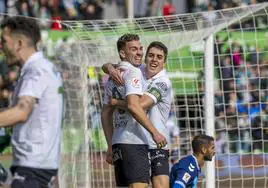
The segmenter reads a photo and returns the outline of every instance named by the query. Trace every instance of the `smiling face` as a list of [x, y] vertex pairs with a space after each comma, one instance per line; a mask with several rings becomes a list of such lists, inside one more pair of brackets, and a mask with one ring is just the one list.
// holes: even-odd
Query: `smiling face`
[[146, 72], [149, 78], [155, 75], [161, 71], [162, 70], [163, 70], [165, 63], [165, 56], [164, 51], [159, 48], [153, 47], [151, 47], [148, 51], [145, 58], [146, 68]]
[[125, 47], [121, 50], [120, 51], [120, 55], [123, 61], [124, 60], [130, 62], [133, 66], [137, 67], [141, 65], [142, 61], [143, 53], [143, 48], [140, 43], [140, 41], [136, 40], [131, 40], [133, 41], [126, 42], [126, 43]]

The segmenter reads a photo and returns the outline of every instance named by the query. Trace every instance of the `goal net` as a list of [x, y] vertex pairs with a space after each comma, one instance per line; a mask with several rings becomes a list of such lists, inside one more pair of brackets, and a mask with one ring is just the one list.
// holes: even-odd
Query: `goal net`
[[[146, 48], [151, 41], [159, 40], [168, 46], [169, 54], [166, 69], [173, 85], [174, 100], [168, 123], [170, 127], [178, 126], [179, 131], [171, 131], [174, 143], [172, 144], [171, 163], [186, 155], [191, 153], [191, 139], [196, 135], [207, 131], [207, 117], [212, 118], [215, 123], [212, 132], [216, 139], [215, 176], [215, 182], [209, 182], [217, 187], [268, 187], [268, 163], [268, 60], [267, 45], [268, 3], [254, 5], [223, 10], [179, 15], [174, 15], [167, 17], [154, 17], [134, 19], [103, 20], [93, 21], [64, 21], [58, 23], [66, 30], [63, 40], [51, 40], [45, 31], [43, 35], [43, 44], [49, 57], [56, 63], [62, 72], [64, 80], [65, 107], [62, 142], [62, 157], [59, 178], [61, 187], [72, 188], [81, 187], [90, 188], [115, 187], [113, 168], [105, 162], [105, 152], [107, 148], [101, 125], [100, 116], [103, 93], [103, 83], [108, 79], [99, 68], [107, 62], [115, 63], [120, 62], [116, 48], [116, 41], [124, 33], [135, 33], [140, 36], [142, 44]], [[214, 75], [214, 81], [210, 84], [215, 88], [213, 92], [215, 114], [205, 116], [204, 112], [206, 108], [204, 98], [207, 93], [205, 89], [206, 71], [209, 66]], [[204, 44], [209, 36], [214, 36], [214, 45], [211, 57], [214, 61], [213, 65], [208, 66], [204, 55], [207, 50]], [[200, 187], [205, 187], [205, 172], [200, 179]], [[204, 171], [214, 170], [209, 168]]]
[[[100, 111], [103, 92], [103, 83], [107, 77], [101, 73], [100, 68], [105, 62], [117, 63], [119, 60], [116, 48], [116, 41], [123, 33], [138, 33], [145, 48], [151, 42], [158, 39], [169, 47], [169, 54], [166, 68], [173, 85], [174, 100], [169, 123], [174, 126], [179, 125], [179, 144], [173, 143], [171, 162], [191, 152], [191, 140], [195, 135], [207, 132], [206, 121], [204, 113], [206, 107], [203, 99], [206, 93], [204, 85], [206, 78], [205, 70], [207, 66], [204, 55], [206, 51], [204, 43], [209, 36], [213, 35], [214, 41], [214, 54], [210, 54], [214, 61], [213, 69], [214, 77], [214, 106], [215, 116], [211, 116], [215, 123], [213, 132], [216, 139], [217, 152], [215, 159], [216, 166], [215, 173], [215, 182], [210, 182], [217, 187], [267, 187], [268, 163], [267, 157], [268, 147], [268, 108], [267, 104], [268, 96], [268, 58], [266, 41], [268, 36], [266, 32], [267, 26], [267, 3], [212, 12], [207, 12], [159, 17], [132, 19], [88, 21], [73, 21], [61, 23], [72, 32], [74, 40], [73, 48], [67, 56], [69, 71], [74, 76], [67, 81], [72, 82], [75, 87], [67, 86], [67, 92], [70, 102], [68, 107], [71, 113], [69, 114], [70, 120], [65, 126], [66, 131], [72, 130], [68, 139], [64, 138], [64, 145], [74, 145], [75, 137], [81, 139], [76, 149], [70, 151], [63, 160], [60, 178], [66, 187], [114, 187], [113, 167], [105, 163], [105, 144], [100, 122]], [[200, 187], [205, 187], [205, 177], [200, 177]], [[81, 127], [81, 131], [75, 127]], [[178, 139], [174, 139], [176, 143]]]
[[[215, 134], [217, 150], [216, 158], [216, 187], [267, 187], [268, 163], [267, 159], [268, 145], [266, 141], [268, 137], [267, 120], [268, 111], [267, 104], [268, 94], [267, 89], [268, 57], [266, 53], [267, 27], [267, 3], [250, 6], [218, 11], [160, 17], [133, 19], [63, 22], [62, 25], [72, 32], [73, 41], [70, 53], [66, 55], [65, 67], [71, 75], [66, 82], [67, 104], [66, 108], [68, 113], [65, 119], [65, 129], [66, 133], [63, 144], [65, 148], [71, 147], [64, 156], [60, 176], [61, 183], [66, 187], [114, 187], [113, 168], [105, 163], [105, 152], [106, 148], [100, 122], [100, 111], [103, 92], [103, 83], [107, 78], [100, 70], [101, 65], [108, 62], [117, 63], [119, 60], [116, 48], [116, 42], [120, 35], [127, 33], [138, 33], [145, 48], [151, 42], [158, 39], [167, 45], [169, 49], [169, 55], [166, 67], [169, 76], [173, 84], [174, 97], [173, 110], [170, 123], [179, 126], [179, 145], [174, 144], [172, 160], [191, 153], [191, 140], [195, 135], [206, 132], [206, 126], [204, 97], [206, 93], [204, 85], [206, 80], [204, 55], [206, 50], [203, 42], [212, 34], [214, 38], [214, 52], [211, 56], [214, 60], [214, 78], [215, 124]], [[205, 178], [200, 178], [200, 186], [205, 187]]]

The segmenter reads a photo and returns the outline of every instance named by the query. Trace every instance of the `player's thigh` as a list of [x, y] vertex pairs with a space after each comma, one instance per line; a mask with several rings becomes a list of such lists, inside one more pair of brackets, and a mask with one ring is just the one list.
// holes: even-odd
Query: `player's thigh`
[[[150, 163], [148, 153], [149, 153], [148, 146], [146, 145], [124, 144], [117, 144], [113, 145], [113, 159], [115, 168], [115, 172], [117, 183], [123, 182], [125, 184], [120, 186], [127, 186], [134, 183], [145, 183], [145, 184], [149, 183], [150, 175]], [[118, 184], [116, 185], [119, 186]]]
[[150, 149], [150, 153], [151, 171], [151, 175], [152, 177], [161, 175], [165, 175], [169, 176], [169, 152], [168, 150], [158, 149]]
[[156, 175], [158, 176], [153, 176], [152, 179], [152, 188], [169, 188], [169, 176], [167, 175]]
[[149, 188], [149, 187], [148, 183], [133, 183], [129, 185], [128, 188]]

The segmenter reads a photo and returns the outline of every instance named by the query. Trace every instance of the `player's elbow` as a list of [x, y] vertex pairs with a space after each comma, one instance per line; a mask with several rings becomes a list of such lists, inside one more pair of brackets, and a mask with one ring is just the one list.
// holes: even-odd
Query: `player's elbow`
[[140, 105], [139, 107], [139, 104], [135, 103], [128, 103], [127, 106], [128, 111], [132, 112], [130, 113], [135, 113], [138, 108], [139, 110]]
[[147, 111], [149, 108], [148, 104], [145, 102], [140, 102], [140, 106], [141, 106], [143, 110]]
[[14, 116], [14, 120], [17, 122], [26, 122], [28, 120], [31, 113], [31, 111], [27, 110], [23, 110], [17, 107], [18, 108], [14, 108], [13, 110]]
[[18, 113], [17, 120], [19, 122], [26, 122], [28, 120], [29, 116], [30, 115], [26, 112], [19, 111], [21, 112]]

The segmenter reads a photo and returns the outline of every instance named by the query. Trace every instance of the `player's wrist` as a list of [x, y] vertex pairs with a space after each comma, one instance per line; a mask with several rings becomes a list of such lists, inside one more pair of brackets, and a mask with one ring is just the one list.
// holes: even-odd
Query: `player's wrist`
[[154, 136], [158, 135], [159, 133], [157, 129], [153, 127], [151, 131], [151, 135]]

